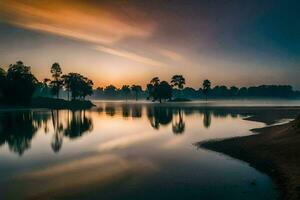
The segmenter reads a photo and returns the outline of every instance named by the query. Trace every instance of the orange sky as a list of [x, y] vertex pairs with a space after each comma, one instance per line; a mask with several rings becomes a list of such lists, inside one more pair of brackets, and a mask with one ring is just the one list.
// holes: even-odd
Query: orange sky
[[[31, 65], [38, 78], [42, 79], [50, 74], [49, 69], [53, 62], [59, 62], [65, 73], [73, 71], [81, 73], [94, 80], [95, 86], [131, 84], [136, 83], [144, 86], [153, 76], [159, 76], [163, 79], [169, 80], [173, 74], [183, 74], [187, 80], [187, 86], [200, 87], [202, 80], [207, 78], [212, 80], [215, 84], [241, 85], [278, 83], [300, 85], [298, 81], [294, 79], [295, 72], [299, 72], [299, 67], [294, 67], [297, 59], [293, 60], [277, 56], [278, 51], [263, 49], [255, 53], [243, 47], [230, 46], [233, 42], [222, 46], [223, 41], [217, 43], [220, 32], [224, 35], [224, 27], [211, 19], [211, 14], [206, 11], [203, 5], [170, 5], [165, 2], [143, 3], [136, 1], [89, 1], [73, 1], [69, 0], [53, 1], [44, 0], [36, 1], [2, 0], [0, 4], [0, 29], [6, 31], [10, 36], [2, 34], [1, 37], [11, 39], [12, 43], [4, 42], [7, 47], [5, 53], [0, 53], [1, 65], [5, 66], [18, 60], [23, 60], [27, 65]], [[234, 26], [242, 26], [240, 21], [233, 21]], [[282, 65], [286, 60], [290, 61], [284, 65], [292, 67], [283, 68]], [[225, 37], [224, 42], [233, 39]], [[189, 13], [190, 9], [196, 13]], [[25, 32], [20, 34], [19, 29]]]

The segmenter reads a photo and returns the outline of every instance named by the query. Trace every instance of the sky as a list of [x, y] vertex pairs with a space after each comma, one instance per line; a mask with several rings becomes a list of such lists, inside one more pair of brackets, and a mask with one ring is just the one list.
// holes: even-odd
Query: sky
[[201, 87], [203, 80], [207, 79], [211, 80], [213, 86], [223, 84], [229, 86], [235, 85], [240, 87], [245, 86], [265, 84], [290, 84], [296, 89], [300, 89], [300, 1], [285, 0], [279, 1], [253, 0], [249, 1], [219, 0], [204, 1], [198, 0], [153, 0], [149, 1], [133, 0], [26, 0], [0, 0], [0, 66], [5, 69], [11, 64], [19, 60], [32, 67], [33, 72], [40, 81], [50, 76], [50, 67], [55, 62], [59, 62], [64, 73], [75, 72], [81, 73], [93, 80], [95, 87], [104, 87], [110, 83], [119, 87], [125, 84], [139, 84], [145, 87], [152, 77], [159, 76], [161, 80], [170, 81], [173, 74], [182, 74], [186, 79], [186, 85], [195, 88]]

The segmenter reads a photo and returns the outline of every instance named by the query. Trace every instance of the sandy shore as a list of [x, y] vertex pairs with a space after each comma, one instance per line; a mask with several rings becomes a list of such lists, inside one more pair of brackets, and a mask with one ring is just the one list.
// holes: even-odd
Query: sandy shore
[[[290, 200], [300, 200], [300, 115], [298, 118], [289, 123], [256, 129], [251, 130], [260, 134], [249, 135], [251, 136], [231, 138], [219, 141], [210, 141], [197, 143], [197, 146], [218, 152], [226, 154], [230, 156], [247, 162], [254, 167], [270, 175], [279, 187], [283, 194], [283, 199]], [[258, 121], [257, 118], [253, 117], [253, 120]]]

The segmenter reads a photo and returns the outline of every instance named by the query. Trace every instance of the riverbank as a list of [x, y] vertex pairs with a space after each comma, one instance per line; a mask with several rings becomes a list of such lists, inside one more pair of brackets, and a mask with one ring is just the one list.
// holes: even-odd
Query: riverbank
[[[258, 134], [242, 137], [231, 138], [219, 141], [209, 141], [197, 143], [196, 146], [226, 154], [234, 158], [242, 160], [247, 162], [254, 167], [270, 175], [278, 185], [283, 194], [283, 199], [290, 200], [296, 200], [300, 199], [300, 115], [298, 118], [286, 124], [277, 125], [251, 130]], [[258, 118], [254, 118], [256, 122]]]
[[47, 98], [33, 98], [30, 104], [26, 105], [9, 105], [5, 104], [1, 105], [0, 106], [1, 109], [5, 109], [18, 108], [16, 109], [24, 108], [28, 109], [33, 108], [39, 108], [58, 109], [76, 109], [74, 110], [81, 109], [88, 109], [94, 106], [95, 106], [91, 101], [85, 100], [76, 100], [68, 101], [63, 99]]

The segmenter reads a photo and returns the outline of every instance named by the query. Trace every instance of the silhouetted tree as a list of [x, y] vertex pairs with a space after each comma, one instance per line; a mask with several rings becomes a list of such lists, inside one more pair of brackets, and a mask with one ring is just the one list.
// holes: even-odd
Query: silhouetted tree
[[84, 99], [85, 99], [86, 96], [89, 96], [93, 94], [93, 84], [92, 80], [89, 79], [85, 77], [82, 77], [81, 84], [81, 88], [80, 86], [81, 90], [80, 97]]
[[56, 96], [58, 100], [59, 97], [59, 94], [61, 87], [62, 89], [63, 81], [61, 77], [62, 73], [62, 71], [60, 65], [58, 63], [54, 63], [51, 68], [51, 72], [53, 80], [51, 81], [51, 85], [52, 89], [51, 87], [52, 94]]
[[180, 92], [180, 97], [182, 94], [181, 92], [184, 87], [185, 83], [185, 78], [181, 75], [174, 75], [171, 80], [171, 83], [172, 87], [176, 88], [174, 87], [177, 87], [178, 88]]
[[147, 89], [149, 97], [148, 96], [149, 100], [151, 97], [153, 101], [159, 100], [160, 104], [162, 101], [162, 100], [166, 100], [168, 99], [170, 100], [172, 96], [172, 88], [169, 84], [168, 82], [164, 81], [160, 81], [158, 77], [154, 77], [147, 86]]
[[139, 92], [140, 94], [142, 91], [142, 87], [139, 85], [133, 85], [132, 84], [131, 89], [135, 94], [136, 102], [138, 99]]
[[6, 80], [6, 73], [4, 69], [0, 68], [0, 102], [3, 98], [4, 89], [6, 82], [5, 84]]
[[129, 92], [130, 94], [130, 89], [129, 85], [123, 85], [121, 89], [122, 92], [125, 96], [127, 102], [128, 96]]
[[92, 85], [93, 87], [93, 82], [86, 77], [83, 76], [77, 73], [70, 73], [66, 75], [64, 75], [62, 76], [66, 89], [72, 93], [72, 99], [74, 100], [78, 97], [82, 98], [84, 99], [87, 95], [91, 95], [93, 92]]
[[19, 61], [15, 64], [11, 64], [7, 72], [6, 77], [4, 89], [4, 95], [6, 99], [9, 103], [16, 103], [20, 104], [29, 103], [33, 94], [35, 90], [35, 88], [38, 82], [34, 75], [31, 72], [31, 67], [29, 66], [24, 65], [22, 61]]
[[239, 89], [237, 87], [233, 86], [231, 87], [230, 88], [230, 96], [232, 97], [236, 97]]
[[159, 77], [155, 77], [151, 79], [150, 84], [157, 85], [161, 82], [160, 81]]
[[160, 83], [157, 90], [159, 102], [163, 101], [162, 100], [162, 99], [166, 100], [169, 99], [169, 101], [172, 97], [172, 88], [169, 84], [168, 82], [164, 81], [160, 82]]
[[206, 97], [206, 101], [207, 101], [207, 97], [208, 93], [211, 88], [211, 82], [210, 81], [206, 79], [206, 80], [203, 81], [203, 90], [202, 90]]
[[107, 86], [104, 90], [104, 94], [108, 97], [114, 97], [117, 93], [117, 89], [114, 85], [111, 85]]

